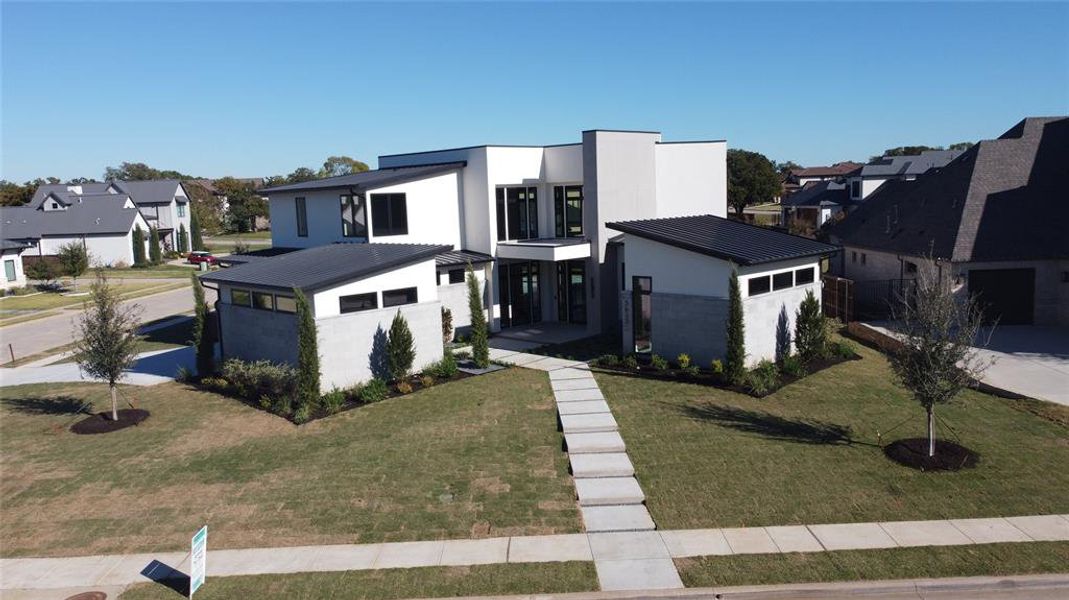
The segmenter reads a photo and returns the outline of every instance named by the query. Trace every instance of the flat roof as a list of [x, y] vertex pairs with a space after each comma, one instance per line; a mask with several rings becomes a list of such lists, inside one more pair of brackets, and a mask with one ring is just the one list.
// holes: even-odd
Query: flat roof
[[276, 186], [257, 190], [257, 194], [267, 194], [285, 192], [314, 191], [332, 189], [350, 189], [362, 191], [415, 180], [465, 167], [466, 161], [451, 162], [413, 166], [402, 166], [372, 170], [357, 173]]
[[207, 274], [201, 277], [202, 281], [231, 285], [286, 290], [297, 288], [303, 291], [313, 291], [338, 285], [418, 262], [433, 259], [437, 254], [453, 250], [451, 245], [372, 243], [341, 243], [303, 249], [271, 257], [262, 257], [249, 262]]
[[814, 240], [712, 215], [693, 216], [606, 223], [606, 227], [631, 235], [743, 265], [755, 265], [806, 257], [826, 255], [838, 252], [838, 247]]

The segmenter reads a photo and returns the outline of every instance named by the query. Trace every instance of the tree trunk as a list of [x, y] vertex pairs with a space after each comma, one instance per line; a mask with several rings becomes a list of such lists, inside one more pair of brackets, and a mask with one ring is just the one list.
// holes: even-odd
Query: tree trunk
[[118, 421], [117, 408], [118, 403], [117, 400], [117, 387], [112, 383], [109, 387], [111, 397], [112, 411], [112, 417], [113, 421]]
[[935, 426], [934, 405], [928, 407], [927, 410], [928, 452], [928, 457], [933, 457], [935, 453]]

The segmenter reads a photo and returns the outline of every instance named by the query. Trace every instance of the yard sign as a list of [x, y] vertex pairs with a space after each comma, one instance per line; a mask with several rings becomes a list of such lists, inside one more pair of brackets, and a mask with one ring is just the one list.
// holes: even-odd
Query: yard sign
[[191, 600], [195, 591], [204, 583], [206, 571], [206, 551], [207, 535], [208, 529], [205, 524], [193, 537], [191, 541], [191, 558], [189, 596]]

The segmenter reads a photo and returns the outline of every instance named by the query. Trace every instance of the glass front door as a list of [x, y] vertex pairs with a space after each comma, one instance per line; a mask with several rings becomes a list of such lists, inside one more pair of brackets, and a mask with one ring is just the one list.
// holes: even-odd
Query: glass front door
[[632, 292], [633, 296], [633, 336], [635, 352], [640, 353], [649, 353], [652, 349], [652, 305], [651, 301], [652, 283], [652, 278], [636, 276], [632, 278], [633, 284]]
[[501, 327], [509, 327], [527, 325], [541, 321], [541, 309], [539, 291], [539, 271], [537, 262], [505, 263], [499, 266], [499, 288], [501, 311]]
[[586, 309], [585, 278], [585, 261], [574, 260], [557, 263], [557, 287], [558, 321], [563, 322], [585, 324], [587, 320]]

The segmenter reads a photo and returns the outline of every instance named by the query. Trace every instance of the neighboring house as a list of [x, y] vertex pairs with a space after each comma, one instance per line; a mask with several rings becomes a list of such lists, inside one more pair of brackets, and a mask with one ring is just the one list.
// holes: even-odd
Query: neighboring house
[[[542, 322], [563, 322], [585, 328], [590, 334], [618, 330], [619, 263], [604, 224], [609, 221], [711, 213], [726, 215], [726, 143], [722, 141], [667, 143], [655, 132], [590, 130], [582, 133], [582, 142], [552, 146], [480, 146], [379, 157], [379, 170], [263, 189], [261, 193], [269, 197], [274, 247], [304, 248], [339, 242], [376, 242], [438, 244], [485, 259], [476, 276], [485, 284], [492, 329], [526, 326]], [[439, 281], [462, 287], [461, 258], [453, 264], [438, 267]], [[452, 311], [458, 328], [468, 324], [467, 308]]]
[[850, 193], [849, 198], [854, 201], [863, 201], [888, 180], [913, 180], [931, 170], [943, 167], [962, 154], [963, 150], [928, 150], [919, 155], [897, 156], [886, 156], [866, 164], [846, 178]]
[[837, 271], [857, 282], [913, 279], [931, 256], [938, 274], [957, 291], [978, 295], [990, 318], [999, 318], [1001, 324], [1069, 324], [1069, 201], [1065, 186], [1069, 173], [1069, 117], [1026, 118], [997, 139], [981, 141], [938, 170], [915, 179], [889, 180], [841, 222], [830, 229], [830, 240], [845, 247]]
[[785, 176], [783, 182], [783, 199], [798, 191], [808, 184], [825, 181], [838, 181], [860, 169], [864, 165], [851, 161], [844, 161], [828, 166], [802, 167], [790, 169]]
[[711, 360], [725, 358], [730, 276], [733, 270], [738, 272], [743, 308], [747, 365], [776, 358], [776, 340], [785, 332], [793, 337], [795, 315], [808, 290], [821, 298], [821, 260], [838, 252], [838, 248], [824, 243], [712, 215], [607, 223], [609, 229], [622, 232], [624, 272], [619, 282], [623, 352], [654, 353], [673, 360], [679, 353], [687, 353], [695, 364], [708, 365]]
[[783, 199], [781, 206], [783, 224], [790, 225], [793, 219], [799, 221], [814, 230], [818, 229], [847, 209], [851, 202], [846, 184], [840, 181], [830, 181], [809, 182], [798, 191]]
[[218, 284], [218, 313], [223, 357], [297, 364], [297, 328], [294, 289], [300, 289], [308, 299], [316, 321], [322, 389], [345, 388], [376, 376], [385, 379], [385, 340], [393, 318], [399, 312], [408, 320], [417, 352], [413, 366], [416, 372], [441, 359], [444, 350], [436, 258], [451, 252], [451, 245], [369, 243], [365, 244], [330, 244], [286, 253], [268, 258], [249, 258], [248, 263], [203, 275], [202, 282]]
[[26, 244], [28, 248], [22, 255], [28, 259], [55, 256], [62, 245], [74, 242], [83, 244], [88, 252], [93, 266], [110, 266], [121, 263], [133, 264], [133, 231], [138, 226], [147, 234], [149, 223], [129, 195], [122, 193], [109, 193], [73, 196], [52, 192], [42, 195], [37, 208], [26, 206], [0, 208], [0, 230], [4, 239]]
[[[114, 205], [114, 196], [128, 197], [140, 212], [147, 225], [158, 229], [163, 250], [178, 250], [178, 233], [183, 230], [189, 235], [190, 225], [189, 195], [180, 180], [119, 181], [113, 180], [101, 183], [61, 184], [46, 184], [39, 187], [26, 207], [43, 212], [63, 211], [74, 206], [104, 200], [112, 201], [109, 206]], [[143, 225], [148, 238], [147, 228]]]
[[28, 243], [6, 239], [0, 239], [0, 257], [3, 263], [3, 271], [2, 290], [6, 290], [26, 286], [26, 281], [23, 265], [22, 254], [30, 247]]

